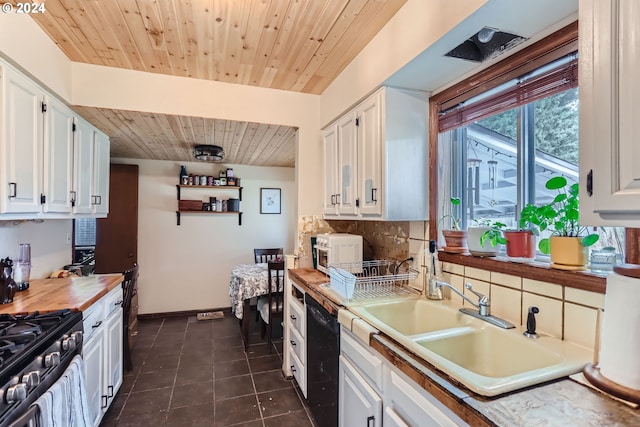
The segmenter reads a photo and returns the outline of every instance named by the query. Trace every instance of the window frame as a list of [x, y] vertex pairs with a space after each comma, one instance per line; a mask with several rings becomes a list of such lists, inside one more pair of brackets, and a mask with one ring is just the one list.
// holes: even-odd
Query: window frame
[[[494, 88], [562, 57], [578, 50], [578, 22], [576, 21], [511, 56], [432, 96], [429, 101], [429, 192], [430, 196], [429, 217], [429, 239], [437, 241], [438, 231], [437, 214], [439, 193], [438, 172], [440, 165], [438, 155], [439, 113], [444, 110]], [[587, 272], [568, 271], [552, 269], [548, 264], [536, 262], [529, 264], [514, 263], [502, 258], [490, 259], [458, 254], [450, 254], [442, 252], [439, 256], [440, 261], [454, 263], [558, 284], [590, 291], [605, 293], [606, 280], [603, 276]], [[518, 198], [524, 200], [525, 194]]]

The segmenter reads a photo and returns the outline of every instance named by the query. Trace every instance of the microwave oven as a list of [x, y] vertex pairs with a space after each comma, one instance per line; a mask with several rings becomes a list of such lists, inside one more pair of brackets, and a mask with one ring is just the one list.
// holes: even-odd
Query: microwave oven
[[363, 259], [363, 241], [362, 236], [344, 233], [328, 233], [326, 234], [318, 234], [316, 238], [316, 243], [314, 247], [317, 259], [317, 269], [324, 272], [325, 274], [329, 274], [329, 266], [337, 264], [352, 263], [357, 263], [361, 264]]

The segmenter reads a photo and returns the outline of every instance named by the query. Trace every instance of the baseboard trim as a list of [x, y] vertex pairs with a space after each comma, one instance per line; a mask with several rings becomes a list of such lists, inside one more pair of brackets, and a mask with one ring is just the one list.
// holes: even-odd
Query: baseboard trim
[[227, 315], [231, 315], [231, 307], [225, 307], [221, 308], [216, 308], [193, 310], [180, 311], [168, 312], [152, 313], [142, 314], [138, 314], [137, 318], [141, 320], [148, 319], [152, 319], [170, 317], [195, 316], [199, 313], [206, 312], [222, 311]]

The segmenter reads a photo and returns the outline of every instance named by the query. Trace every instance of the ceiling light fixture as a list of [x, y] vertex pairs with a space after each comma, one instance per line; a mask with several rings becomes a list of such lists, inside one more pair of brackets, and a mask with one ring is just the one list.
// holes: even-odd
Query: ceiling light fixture
[[495, 29], [488, 27], [483, 27], [477, 34], [478, 41], [482, 43], [488, 43], [493, 37], [496, 31]]
[[202, 161], [219, 161], [223, 160], [225, 155], [224, 151], [221, 146], [213, 145], [197, 145], [194, 149], [193, 154], [196, 159]]

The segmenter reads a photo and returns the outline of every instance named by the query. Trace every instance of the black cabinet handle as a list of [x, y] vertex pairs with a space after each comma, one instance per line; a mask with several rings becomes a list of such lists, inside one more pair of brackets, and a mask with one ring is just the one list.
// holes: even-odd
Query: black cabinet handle
[[98, 328], [102, 323], [102, 321], [100, 321], [96, 322], [93, 326], [92, 324], [92, 328]]
[[292, 346], [296, 346], [297, 345], [295, 341], [294, 340], [290, 340], [290, 342]]
[[334, 194], [332, 195], [331, 196], [331, 205], [335, 205], [336, 204], [335, 201], [335, 194]]
[[111, 384], [109, 387], [108, 385], [108, 390], [109, 394], [108, 397], [111, 398], [114, 396], [113, 391], [114, 388]]
[[13, 182], [10, 182], [9, 185], [9, 198], [15, 198], [17, 195], [17, 183]]
[[296, 372], [295, 366], [293, 365], [291, 365], [291, 370], [292, 372]]
[[102, 395], [101, 398], [103, 399], [103, 403], [101, 407], [101, 409], [104, 409], [108, 407], [108, 397], [106, 395]]
[[70, 191], [70, 202], [73, 208], [74, 206], [75, 208], [76, 198], [76, 191]]
[[[375, 426], [375, 417], [373, 416], [369, 416], [367, 419], [367, 427]], [[373, 424], [371, 423], [373, 420]]]
[[377, 192], [377, 188], [372, 188], [371, 193], [372, 191], [372, 201], [373, 203], [377, 203], [377, 198], [376, 200]]
[[296, 316], [294, 315], [290, 315], [290, 319], [293, 321], [297, 320]]
[[340, 195], [339, 193], [335, 195], [336, 197], [336, 203], [337, 205], [341, 204], [340, 199]]

